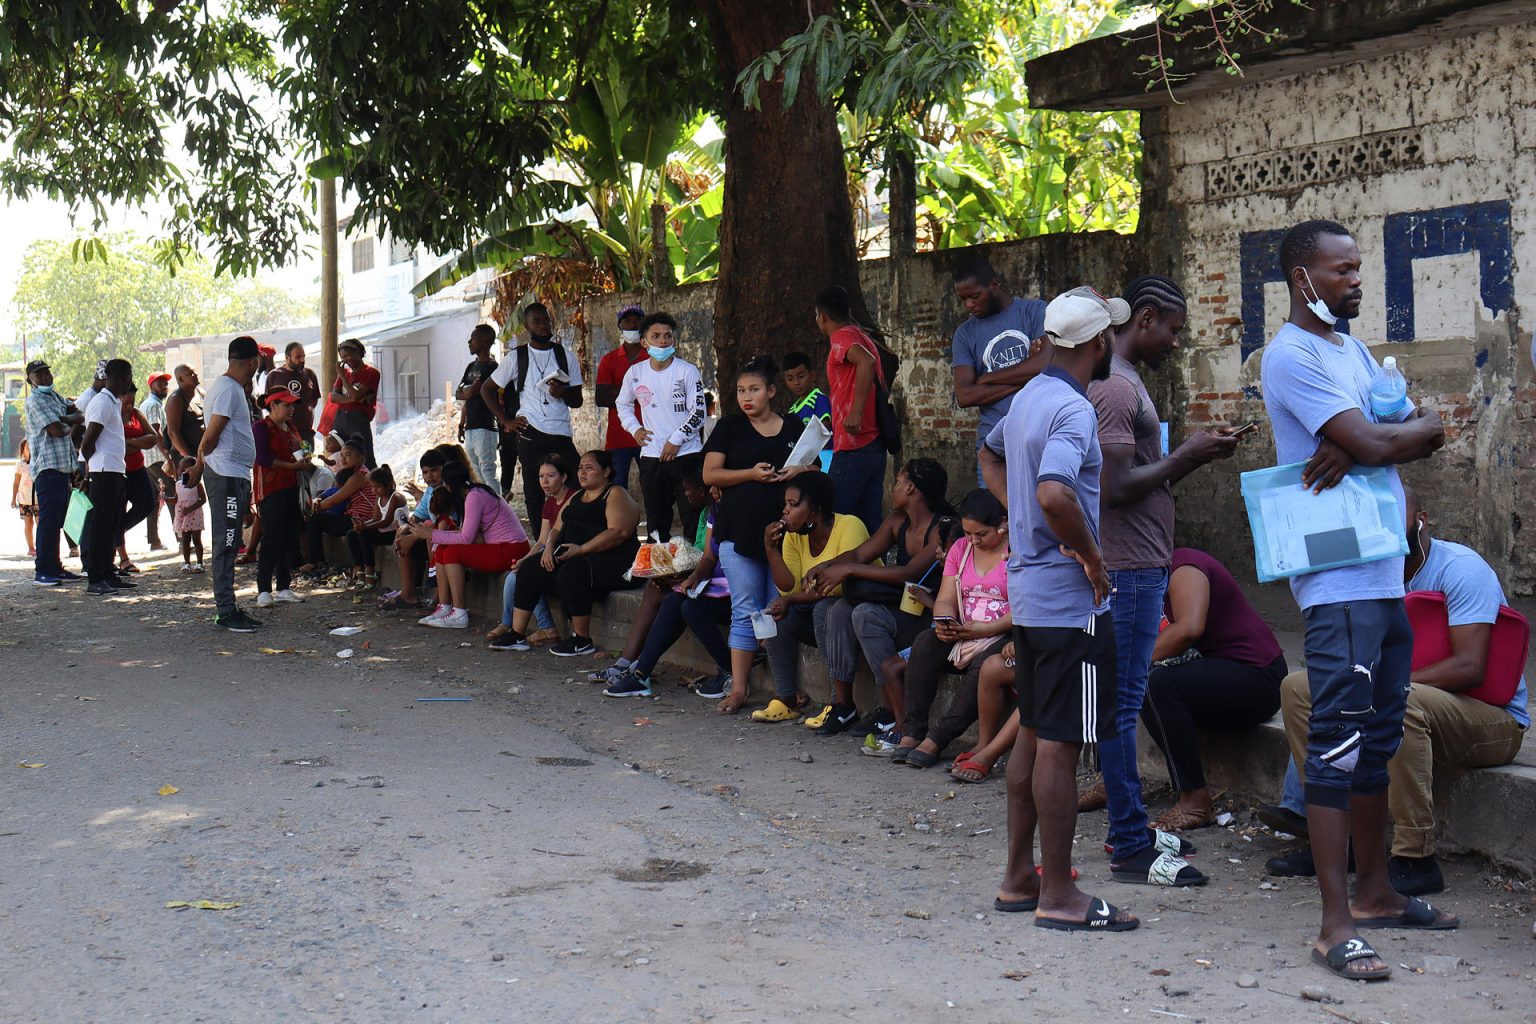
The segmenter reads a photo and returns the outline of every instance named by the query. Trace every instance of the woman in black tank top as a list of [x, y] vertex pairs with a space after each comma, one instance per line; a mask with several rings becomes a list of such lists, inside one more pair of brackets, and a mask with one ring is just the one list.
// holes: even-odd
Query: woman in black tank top
[[511, 645], [498, 649], [529, 650], [524, 640], [532, 612], [541, 597], [557, 597], [570, 622], [571, 636], [550, 648], [552, 654], [565, 657], [594, 653], [595, 647], [591, 639], [591, 610], [596, 597], [635, 585], [623, 578], [639, 547], [637, 532], [641, 511], [625, 489], [613, 483], [614, 468], [611, 453], [595, 449], [582, 456], [576, 472], [581, 489], [562, 509], [542, 558], [519, 569], [514, 591]]
[[[882, 703], [889, 713], [877, 716], [878, 732], [902, 723], [905, 713], [904, 688], [899, 679], [882, 675], [882, 666], [907, 647], [930, 622], [931, 596], [915, 615], [902, 610], [901, 603], [906, 583], [921, 584], [928, 594], [936, 593], [943, 554], [941, 540], [946, 520], [953, 522], [954, 511], [947, 498], [947, 471], [933, 459], [913, 459], [897, 472], [891, 498], [892, 511], [863, 545], [811, 570], [806, 582], [829, 592], [842, 585], [844, 596], [828, 614], [827, 632], [839, 632], [851, 643], [857, 643], [882, 690]], [[823, 716], [817, 733], [830, 734], [849, 728], [856, 719], [851, 680], [839, 686], [834, 705]]]

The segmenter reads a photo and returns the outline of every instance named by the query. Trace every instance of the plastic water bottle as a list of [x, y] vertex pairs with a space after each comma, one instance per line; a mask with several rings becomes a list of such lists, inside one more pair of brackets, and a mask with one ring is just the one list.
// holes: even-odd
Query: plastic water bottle
[[1406, 381], [1397, 367], [1396, 357], [1388, 356], [1383, 361], [1382, 373], [1372, 384], [1370, 392], [1372, 414], [1377, 422], [1399, 422], [1408, 411], [1407, 388]]

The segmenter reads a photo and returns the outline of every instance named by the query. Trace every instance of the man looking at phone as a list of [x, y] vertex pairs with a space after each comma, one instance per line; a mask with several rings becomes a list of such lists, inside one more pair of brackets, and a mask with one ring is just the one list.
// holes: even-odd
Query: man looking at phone
[[1137, 370], [1140, 364], [1156, 370], [1178, 346], [1177, 338], [1186, 321], [1187, 301], [1179, 286], [1166, 276], [1148, 275], [1130, 281], [1118, 306], [1110, 375], [1087, 386], [1097, 414], [1098, 438], [1104, 461], [1102, 480], [1103, 555], [1112, 585], [1111, 604], [1116, 639], [1119, 690], [1112, 737], [1098, 746], [1103, 780], [1079, 801], [1079, 811], [1108, 805], [1112, 875], [1117, 881], [1170, 886], [1202, 885], [1208, 879], [1178, 857], [1193, 850], [1175, 835], [1151, 830], [1143, 801], [1136, 754], [1136, 729], [1145, 695], [1173, 552], [1174, 522], [1173, 485], [1201, 466], [1234, 453], [1238, 440], [1227, 431], [1193, 433], [1173, 454], [1163, 457], [1161, 417]]
[[[1008, 593], [1013, 616], [1020, 731], [1007, 767], [1008, 862], [994, 907], [1002, 912], [1034, 912], [1036, 927], [1073, 931], [1128, 931], [1140, 921], [1078, 888], [1072, 877], [1071, 858], [1076, 819], [1075, 770], [1085, 742], [1102, 742], [1111, 737], [1116, 696], [1115, 640], [1109, 610], [1110, 582], [1099, 547], [1101, 453], [1095, 412], [1085, 393], [1090, 380], [1108, 377], [1113, 353], [1111, 323], [1125, 320], [1128, 312], [1095, 295], [1065, 294], [1050, 302], [1044, 320], [1050, 363], [1022, 389], [1006, 416], [988, 436], [979, 454], [986, 485], [1009, 509]], [[1035, 873], [1034, 840], [1037, 824], [1040, 832], [1040, 874]]]
[[[1307, 818], [1322, 904], [1321, 924], [1311, 959], [1351, 981], [1385, 979], [1391, 966], [1359, 935], [1360, 921], [1392, 921], [1403, 927], [1455, 927], [1455, 920], [1395, 891], [1389, 880], [1386, 850], [1388, 763], [1401, 742], [1414, 639], [1404, 607], [1403, 558], [1390, 558], [1298, 575], [1290, 583], [1305, 622], [1305, 655], [1312, 709], [1306, 745], [1305, 790]], [[1273, 427], [1278, 464], [1305, 462], [1302, 483], [1320, 489], [1335, 486], [1353, 463], [1384, 467], [1400, 504], [1404, 497], [1395, 465], [1427, 457], [1444, 444], [1444, 427], [1435, 412], [1411, 406], [1395, 419], [1380, 423], [1372, 410], [1370, 390], [1381, 371], [1365, 344], [1335, 328], [1340, 320], [1358, 317], [1361, 301], [1361, 254], [1346, 228], [1331, 221], [1307, 221], [1287, 231], [1278, 254], [1290, 293], [1289, 319], [1265, 347], [1261, 371], [1265, 405]], [[1357, 870], [1353, 906], [1347, 888], [1347, 861], [1351, 837]]]

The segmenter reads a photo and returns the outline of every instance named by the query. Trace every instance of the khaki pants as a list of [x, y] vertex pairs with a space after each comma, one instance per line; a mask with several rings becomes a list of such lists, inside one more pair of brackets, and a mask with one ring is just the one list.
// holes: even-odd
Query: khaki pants
[[[1432, 687], [1410, 685], [1401, 746], [1388, 763], [1390, 782], [1388, 793], [1389, 812], [1393, 822], [1392, 856], [1423, 857], [1434, 855], [1433, 770], [1437, 766], [1459, 769], [1485, 768], [1510, 764], [1519, 753], [1525, 733], [1506, 710]], [[1299, 771], [1304, 771], [1311, 700], [1306, 671], [1291, 672], [1282, 683], [1282, 710], [1288, 742]]]

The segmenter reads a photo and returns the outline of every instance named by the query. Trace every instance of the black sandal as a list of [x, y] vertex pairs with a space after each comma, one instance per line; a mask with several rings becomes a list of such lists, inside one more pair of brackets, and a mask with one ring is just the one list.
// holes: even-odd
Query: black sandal
[[902, 763], [910, 767], [918, 769], [926, 769], [937, 763], [941, 756], [937, 753], [931, 753], [924, 751], [919, 747], [913, 747]]
[[1019, 900], [1004, 900], [1000, 897], [994, 899], [994, 909], [999, 912], [1006, 913], [1034, 912], [1038, 907], [1038, 898], [1030, 898]]
[[1363, 938], [1355, 937], [1334, 946], [1325, 954], [1314, 947], [1311, 952], [1312, 960], [1332, 973], [1347, 980], [1375, 981], [1389, 979], [1391, 972], [1390, 965], [1366, 971], [1349, 970], [1349, 965], [1356, 960], [1372, 958], [1383, 959]]
[[1402, 913], [1396, 916], [1355, 919], [1355, 925], [1359, 928], [1379, 928], [1433, 930], [1452, 930], [1459, 927], [1459, 919], [1454, 915], [1442, 918], [1436, 910], [1426, 901], [1417, 897], [1409, 897]]
[[1093, 897], [1082, 921], [1072, 921], [1039, 916], [1038, 911], [1033, 924], [1040, 928], [1065, 931], [1079, 931], [1122, 932], [1136, 929], [1140, 923], [1137, 918], [1121, 919], [1119, 908], [1098, 897]]

